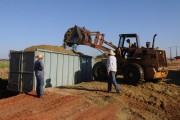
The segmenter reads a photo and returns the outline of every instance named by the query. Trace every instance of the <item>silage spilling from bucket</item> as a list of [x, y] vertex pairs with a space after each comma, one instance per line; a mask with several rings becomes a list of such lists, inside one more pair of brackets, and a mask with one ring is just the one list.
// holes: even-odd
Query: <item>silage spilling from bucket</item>
[[63, 46], [59, 46], [47, 45], [35, 45], [37, 46], [32, 46], [27, 48], [26, 47], [24, 51], [36, 51], [37, 49], [41, 49], [54, 51], [59, 52], [70, 54], [75, 54], [77, 53], [71, 50], [66, 50]]

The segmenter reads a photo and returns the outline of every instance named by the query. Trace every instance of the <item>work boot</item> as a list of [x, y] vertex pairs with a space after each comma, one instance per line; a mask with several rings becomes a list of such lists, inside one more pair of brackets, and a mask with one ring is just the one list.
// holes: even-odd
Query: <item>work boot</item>
[[117, 94], [120, 94], [120, 91], [117, 91]]
[[38, 98], [42, 98], [44, 96], [42, 95], [37, 95]]

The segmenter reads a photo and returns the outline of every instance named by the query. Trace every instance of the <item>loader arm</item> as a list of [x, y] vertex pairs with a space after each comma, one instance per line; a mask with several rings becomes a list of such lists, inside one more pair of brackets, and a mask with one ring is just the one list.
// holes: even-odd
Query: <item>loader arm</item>
[[[75, 25], [75, 26], [69, 29], [68, 30], [65, 34], [64, 39], [64, 45], [67, 45], [71, 47], [71, 46], [75, 44], [80, 45], [84, 45], [99, 49], [105, 52], [107, 52], [111, 49], [104, 46], [102, 45], [105, 44], [116, 50], [118, 48], [110, 42], [105, 41], [104, 39], [105, 35], [104, 34], [100, 34], [100, 32], [91, 32], [88, 30], [87, 30], [83, 27], [84, 28], [80, 27], [79, 27]], [[94, 36], [94, 40], [92, 42], [92, 36]]]

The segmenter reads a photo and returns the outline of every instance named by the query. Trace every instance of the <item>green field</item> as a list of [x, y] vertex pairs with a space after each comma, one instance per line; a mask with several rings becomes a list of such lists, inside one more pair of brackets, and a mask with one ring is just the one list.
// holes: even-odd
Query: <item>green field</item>
[[4, 79], [8, 79], [8, 73], [7, 72], [9, 68], [9, 61], [5, 60], [1, 60], [0, 63], [0, 78]]
[[9, 67], [9, 61], [0, 61], [0, 69], [8, 69]]

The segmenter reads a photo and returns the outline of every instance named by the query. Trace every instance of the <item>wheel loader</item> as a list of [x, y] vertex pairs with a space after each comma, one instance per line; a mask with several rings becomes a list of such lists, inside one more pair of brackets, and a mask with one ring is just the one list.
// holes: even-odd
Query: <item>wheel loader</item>
[[[75, 25], [74, 27], [68, 29], [64, 36], [64, 46], [72, 46], [75, 44], [80, 45], [84, 45], [92, 47], [108, 53], [110, 49], [114, 51], [116, 53], [117, 63], [117, 71], [116, 75], [123, 75], [124, 79], [127, 83], [133, 84], [137, 84], [138, 82], [145, 81], [149, 81], [157, 79], [161, 79], [166, 77], [168, 73], [166, 55], [165, 51], [154, 47], [156, 34], [155, 34], [153, 38], [152, 47], [150, 42], [146, 42], [146, 46], [140, 46], [140, 42], [139, 38], [137, 34], [120, 34], [119, 37], [119, 43], [117, 46], [112, 44], [111, 42], [107, 42], [104, 38], [105, 38], [105, 35], [97, 31], [98, 32], [92, 32], [88, 30], [84, 27], [80, 27]], [[104, 59], [101, 61], [96, 63], [93, 67], [93, 77], [97, 80], [105, 80], [107, 79], [107, 75], [106, 60], [108, 59]], [[131, 41], [129, 40], [134, 40], [134, 43], [131, 43], [131, 47], [130, 45], [126, 45], [126, 41]], [[94, 38], [94, 40], [91, 39]]]

